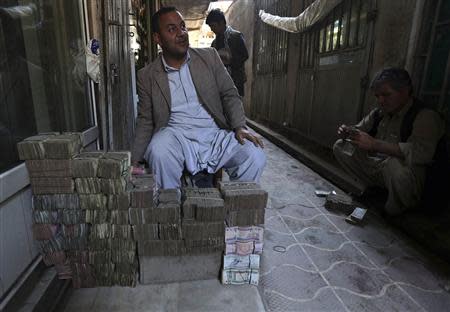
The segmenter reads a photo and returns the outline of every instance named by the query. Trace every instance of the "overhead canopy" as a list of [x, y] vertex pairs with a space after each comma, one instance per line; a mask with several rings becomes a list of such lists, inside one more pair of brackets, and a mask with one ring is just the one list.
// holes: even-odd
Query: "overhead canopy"
[[294, 33], [298, 33], [304, 31], [319, 21], [331, 12], [342, 0], [316, 0], [306, 9], [297, 17], [282, 17], [274, 15], [267, 13], [262, 10], [259, 13], [261, 20], [267, 24], [286, 31]]
[[206, 17], [208, 7], [211, 0], [161, 0], [162, 6], [173, 6], [177, 8], [183, 16], [186, 22], [187, 27], [191, 30], [194, 29], [198, 29], [203, 25], [203, 21]]

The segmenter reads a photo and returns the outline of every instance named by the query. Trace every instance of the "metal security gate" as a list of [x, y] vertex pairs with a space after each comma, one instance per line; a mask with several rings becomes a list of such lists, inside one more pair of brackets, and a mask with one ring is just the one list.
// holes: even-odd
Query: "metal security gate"
[[106, 89], [107, 113], [106, 120], [108, 136], [108, 146], [110, 150], [126, 149], [130, 149], [132, 140], [134, 133], [134, 116], [133, 99], [131, 81], [131, 66], [134, 66], [131, 61], [132, 56], [129, 37], [130, 33], [129, 26], [129, 22], [130, 6], [129, 1], [117, 0], [112, 0], [108, 1], [104, 1], [105, 23], [105, 49]]
[[[287, 63], [288, 35], [286, 32], [279, 30], [258, 21], [255, 32], [254, 67], [255, 76], [253, 81], [252, 102], [250, 115], [253, 118], [273, 123], [276, 125], [283, 124], [287, 118], [286, 109], [286, 89], [287, 77], [286, 73]], [[284, 0], [272, 1], [270, 0], [259, 0], [256, 7], [281, 16], [287, 16], [290, 11], [290, 0]]]
[[[256, 25], [254, 52], [254, 68], [255, 74], [253, 87], [251, 117], [269, 124], [272, 128], [278, 128], [291, 136], [307, 138], [316, 142], [323, 146], [331, 147], [336, 138], [336, 129], [340, 123], [356, 123], [362, 116], [363, 104], [368, 82], [368, 67], [371, 49], [376, 0], [343, 0], [328, 16], [305, 32], [292, 35], [258, 21]], [[290, 9], [295, 4], [288, 1], [262, 0], [257, 2], [257, 10], [263, 9], [274, 15], [291, 16]], [[287, 69], [293, 64], [298, 67], [297, 74], [288, 81]], [[313, 1], [302, 1], [300, 7], [303, 12]], [[286, 94], [292, 94], [296, 100], [286, 98]], [[292, 54], [288, 57], [288, 51]]]
[[298, 126], [298, 130], [319, 144], [331, 147], [336, 138], [335, 133], [340, 123], [355, 124], [362, 116], [362, 107], [368, 82], [368, 67], [370, 52], [371, 30], [375, 14], [374, 1], [366, 0], [346, 0], [335, 8], [323, 21], [309, 32], [300, 35], [301, 49], [299, 67], [299, 76], [297, 88], [297, 102], [298, 106], [296, 113], [303, 122]]

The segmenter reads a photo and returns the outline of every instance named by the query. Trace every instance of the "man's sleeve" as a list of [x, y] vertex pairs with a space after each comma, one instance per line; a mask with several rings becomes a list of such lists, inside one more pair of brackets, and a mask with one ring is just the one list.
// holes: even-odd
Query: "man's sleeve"
[[137, 86], [138, 96], [139, 100], [138, 105], [138, 113], [134, 140], [133, 145], [131, 158], [133, 164], [134, 164], [142, 160], [144, 153], [151, 138], [153, 130], [153, 118], [151, 98], [151, 86], [146, 76], [141, 72], [138, 73]]
[[242, 33], [238, 33], [229, 39], [233, 39], [232, 57], [232, 61], [234, 64], [238, 64], [240, 66], [244, 65], [243, 64], [249, 57], [248, 51], [246, 47], [245, 41], [243, 37]]
[[359, 122], [355, 127], [362, 131], [368, 133], [371, 131], [375, 121], [375, 115], [377, 114], [378, 110], [379, 109], [375, 108]]
[[213, 69], [215, 76], [217, 86], [219, 91], [222, 107], [226, 118], [231, 129], [235, 129], [239, 127], [244, 127], [246, 123], [246, 119], [241, 97], [240, 97], [233, 81], [229, 75], [222, 62], [216, 50], [211, 48], [212, 54], [213, 64]]
[[410, 166], [415, 165], [425, 165], [431, 163], [436, 149], [437, 144], [444, 132], [444, 125], [442, 120], [436, 112], [426, 109], [424, 109], [418, 113], [414, 121], [412, 132], [407, 142], [399, 143], [399, 146], [405, 158], [406, 163]]

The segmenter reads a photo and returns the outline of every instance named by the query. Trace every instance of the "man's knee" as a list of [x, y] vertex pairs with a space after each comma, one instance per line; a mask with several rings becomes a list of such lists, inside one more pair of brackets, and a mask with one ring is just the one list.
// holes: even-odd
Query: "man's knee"
[[383, 176], [385, 181], [389, 180], [396, 184], [403, 184], [413, 178], [412, 169], [396, 157], [390, 157], [386, 159], [384, 165], [382, 169]]
[[168, 131], [164, 132], [159, 132], [155, 134], [150, 143], [147, 152], [147, 159], [149, 163], [153, 162], [164, 163], [168, 162], [172, 162], [175, 157], [175, 151], [177, 150], [181, 152], [181, 148], [178, 147], [178, 142], [175, 137], [171, 132]]
[[254, 167], [257, 168], [262, 169], [265, 167], [266, 161], [266, 156], [262, 148], [258, 147], [257, 147], [252, 143], [247, 141], [243, 147], [242, 152], [245, 156], [244, 155], [244, 159], [249, 159]]
[[260, 148], [255, 148], [253, 154], [252, 153], [253, 162], [253, 166], [254, 166], [260, 170], [264, 169], [264, 168], [266, 164], [266, 156], [262, 149]]

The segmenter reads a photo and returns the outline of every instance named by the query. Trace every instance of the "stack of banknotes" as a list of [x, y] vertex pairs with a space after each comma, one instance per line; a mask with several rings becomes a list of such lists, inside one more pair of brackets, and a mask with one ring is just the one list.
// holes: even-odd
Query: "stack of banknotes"
[[225, 249], [224, 264], [222, 274], [222, 283], [227, 284], [247, 284], [258, 285], [259, 279], [259, 264], [260, 256], [263, 250], [263, 239], [264, 231], [262, 227], [256, 226], [252, 226], [248, 227], [227, 227], [225, 230]]
[[262, 224], [264, 223], [264, 213], [267, 205], [268, 193], [262, 189], [257, 183], [251, 182], [219, 182], [219, 187], [224, 201], [226, 213], [226, 221], [228, 226], [246, 226]]

